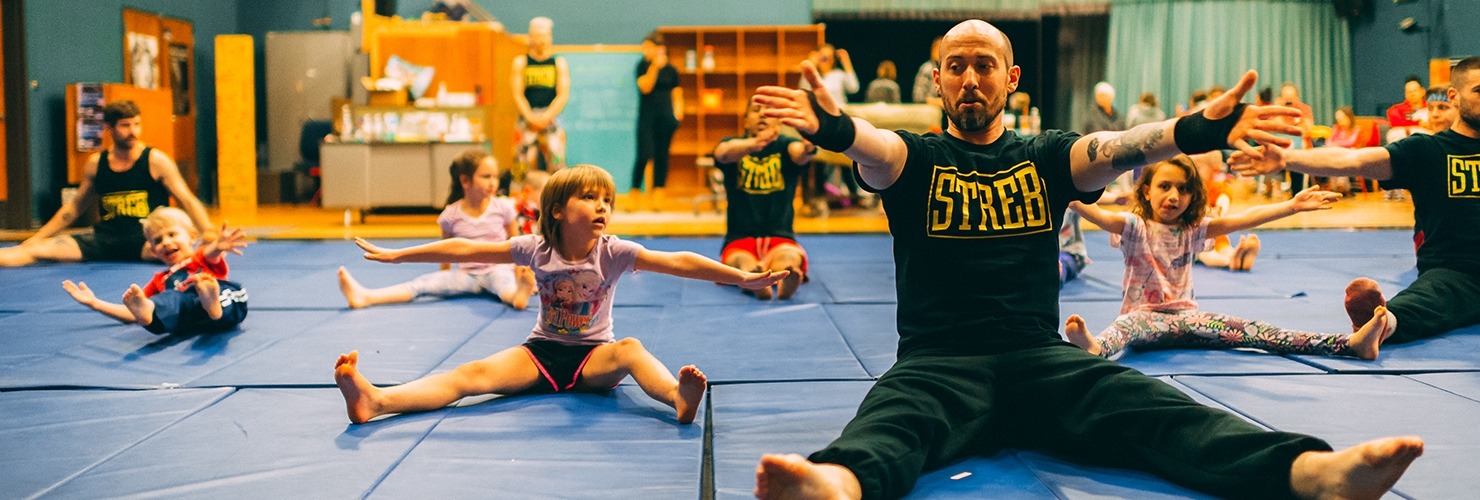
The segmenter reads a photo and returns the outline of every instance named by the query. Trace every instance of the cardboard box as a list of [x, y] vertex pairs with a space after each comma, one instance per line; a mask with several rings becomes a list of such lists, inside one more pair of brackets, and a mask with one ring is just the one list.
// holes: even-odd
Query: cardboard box
[[406, 106], [408, 103], [408, 94], [404, 88], [399, 90], [368, 90], [368, 104], [372, 106]]

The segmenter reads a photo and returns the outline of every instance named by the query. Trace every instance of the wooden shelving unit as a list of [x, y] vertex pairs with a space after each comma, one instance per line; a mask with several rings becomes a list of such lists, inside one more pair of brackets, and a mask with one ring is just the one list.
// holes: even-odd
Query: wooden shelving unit
[[[799, 64], [825, 40], [825, 26], [821, 24], [806, 25], [659, 27], [668, 45], [669, 59], [680, 72], [686, 113], [672, 142], [669, 180], [674, 187], [704, 187], [704, 173], [696, 167], [700, 159], [709, 156], [721, 139], [742, 134], [744, 107], [757, 87], [768, 85], [795, 86], [800, 78]], [[706, 70], [703, 64], [706, 47], [712, 47], [714, 67]], [[719, 93], [718, 106], [706, 106], [704, 96]], [[685, 63], [689, 49], [695, 51], [695, 63], [692, 69]]]

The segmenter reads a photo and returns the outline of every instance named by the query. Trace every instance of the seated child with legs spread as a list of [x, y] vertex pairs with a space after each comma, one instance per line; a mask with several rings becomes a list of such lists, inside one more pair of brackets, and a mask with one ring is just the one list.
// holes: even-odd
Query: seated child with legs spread
[[[486, 294], [493, 295], [516, 310], [523, 310], [534, 290], [534, 276], [527, 267], [517, 267], [511, 264], [492, 264], [481, 262], [462, 263], [454, 270], [445, 262], [441, 271], [420, 276], [411, 281], [376, 289], [365, 288], [342, 266], [338, 271], [340, 287], [351, 309], [358, 309], [374, 305], [410, 302], [418, 298]], [[498, 242], [518, 233], [518, 212], [512, 199], [494, 196], [499, 187], [499, 172], [494, 158], [483, 149], [471, 149], [461, 153], [454, 159], [450, 168], [451, 185], [447, 205], [437, 220], [444, 238], [458, 237], [477, 241]]]
[[657, 252], [603, 233], [612, 211], [616, 187], [610, 175], [599, 167], [584, 165], [564, 169], [552, 175], [541, 196], [540, 234], [519, 236], [506, 241], [490, 242], [454, 238], [403, 249], [384, 249], [357, 239], [368, 259], [383, 262], [474, 262], [513, 263], [532, 267], [542, 303], [536, 325], [524, 343], [442, 373], [437, 373], [397, 386], [375, 387], [358, 371], [356, 350], [339, 356], [334, 377], [345, 399], [350, 420], [360, 424], [380, 415], [435, 410], [470, 395], [611, 390], [629, 374], [651, 398], [675, 408], [678, 422], [686, 424], [693, 421], [707, 384], [704, 374], [692, 365], [681, 367], [677, 378], [635, 338], [614, 339], [611, 304], [618, 279], [624, 273], [644, 270], [756, 289], [773, 285], [789, 273], [752, 273], [734, 269], [692, 252]]
[[155, 334], [193, 334], [226, 331], [236, 327], [247, 315], [247, 292], [237, 283], [226, 280], [229, 271], [223, 254], [228, 252], [240, 255], [246, 244], [241, 229], [223, 226], [217, 238], [203, 243], [199, 249], [193, 245], [198, 236], [188, 215], [182, 210], [171, 207], [161, 207], [154, 210], [142, 223], [148, 249], [161, 261], [170, 267], [166, 270], [158, 272], [146, 286], [131, 285], [122, 297], [121, 304], [100, 300], [85, 282], [63, 281], [62, 286], [74, 300], [119, 321], [136, 323]]
[[1227, 348], [1252, 347], [1279, 353], [1296, 353], [1376, 359], [1381, 342], [1391, 331], [1382, 312], [1353, 334], [1322, 334], [1283, 329], [1259, 322], [1198, 310], [1193, 296], [1191, 266], [1205, 239], [1249, 228], [1303, 211], [1330, 209], [1330, 204], [1341, 197], [1336, 193], [1307, 189], [1288, 201], [1255, 207], [1238, 215], [1214, 218], [1204, 216], [1206, 194], [1195, 167], [1185, 155], [1147, 167], [1135, 191], [1136, 201], [1130, 213], [1114, 214], [1092, 205], [1071, 204], [1072, 209], [1112, 234], [1119, 234], [1126, 265], [1121, 315], [1097, 337], [1091, 337], [1081, 317], [1072, 314], [1065, 324], [1066, 339], [1094, 354], [1111, 357], [1128, 348]]

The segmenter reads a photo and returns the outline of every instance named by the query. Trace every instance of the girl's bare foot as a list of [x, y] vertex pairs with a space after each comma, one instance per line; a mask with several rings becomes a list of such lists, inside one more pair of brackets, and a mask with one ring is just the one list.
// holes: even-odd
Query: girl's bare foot
[[803, 280], [802, 274], [795, 267], [787, 267], [789, 274], [781, 280], [778, 286], [777, 298], [781, 300], [788, 300], [795, 294]]
[[762, 456], [756, 471], [755, 496], [760, 499], [816, 499], [821, 500], [858, 499], [862, 497], [861, 487], [855, 475], [848, 469], [839, 465], [813, 463], [798, 454], [777, 455], [768, 454]]
[[352, 351], [341, 355], [336, 362], [334, 378], [346, 401], [348, 415], [351, 422], [358, 424], [363, 423], [379, 415], [376, 409], [378, 405], [373, 400], [379, 395], [380, 391], [357, 371], [358, 351]]
[[508, 301], [508, 305], [517, 310], [522, 310], [526, 309], [529, 299], [535, 291], [536, 285], [535, 277], [533, 272], [530, 268], [522, 266], [516, 266], [514, 270], [517, 286], [515, 291]]
[[1378, 306], [1374, 311], [1371, 319], [1349, 338], [1348, 345], [1354, 355], [1362, 359], [1371, 360], [1376, 359], [1379, 353], [1379, 348], [1382, 342], [1393, 332], [1389, 327], [1388, 316], [1385, 306]]
[[1376, 499], [1383, 496], [1397, 481], [1411, 463], [1423, 453], [1423, 441], [1417, 436], [1387, 438], [1370, 441], [1336, 452], [1305, 452], [1292, 463], [1290, 480], [1293, 493], [1302, 498], [1313, 499]]
[[1100, 343], [1094, 338], [1087, 329], [1083, 318], [1077, 315], [1072, 315], [1066, 320], [1065, 327], [1065, 335], [1066, 339], [1090, 353], [1097, 356], [1101, 354], [1102, 350]]
[[1250, 234], [1241, 237], [1233, 255], [1230, 260], [1230, 269], [1237, 271], [1249, 271], [1252, 267], [1257, 256], [1261, 248], [1261, 244], [1257, 235]]
[[674, 402], [679, 423], [684, 424], [692, 423], [695, 418], [707, 385], [707, 377], [693, 365], [686, 365], [680, 369]]
[[134, 317], [136, 323], [142, 326], [147, 326], [152, 323], [153, 315], [155, 308], [155, 303], [145, 295], [142, 289], [137, 285], [133, 284], [126, 291], [122, 297], [121, 301]]
[[350, 308], [355, 309], [363, 308], [369, 305], [368, 300], [365, 295], [365, 289], [350, 274], [343, 266], [338, 268], [338, 277], [340, 288], [347, 301]]
[[1357, 331], [1371, 320], [1371, 316], [1378, 306], [1385, 306], [1386, 302], [1379, 287], [1378, 283], [1371, 279], [1363, 277], [1354, 280], [1346, 287], [1345, 292], [1344, 306], [1352, 322], [1353, 332]]
[[202, 307], [210, 318], [214, 320], [220, 319], [223, 314], [223, 309], [220, 303], [220, 286], [218, 280], [209, 274], [200, 273], [196, 275], [195, 287]]

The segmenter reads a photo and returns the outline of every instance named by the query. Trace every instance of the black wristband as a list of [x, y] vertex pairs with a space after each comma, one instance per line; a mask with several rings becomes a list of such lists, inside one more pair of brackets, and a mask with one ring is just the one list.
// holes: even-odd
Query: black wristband
[[1236, 125], [1247, 105], [1239, 102], [1228, 116], [1215, 120], [1206, 118], [1203, 111], [1180, 118], [1174, 126], [1174, 136], [1176, 145], [1181, 152], [1191, 155], [1217, 150], [1228, 149], [1228, 136]]
[[809, 91], [808, 95], [812, 109], [817, 117], [819, 124], [817, 132], [813, 134], [801, 133], [804, 138], [821, 148], [841, 153], [851, 147], [856, 137], [856, 130], [850, 116], [844, 112], [840, 112], [840, 116], [834, 116], [822, 109], [814, 93]]

